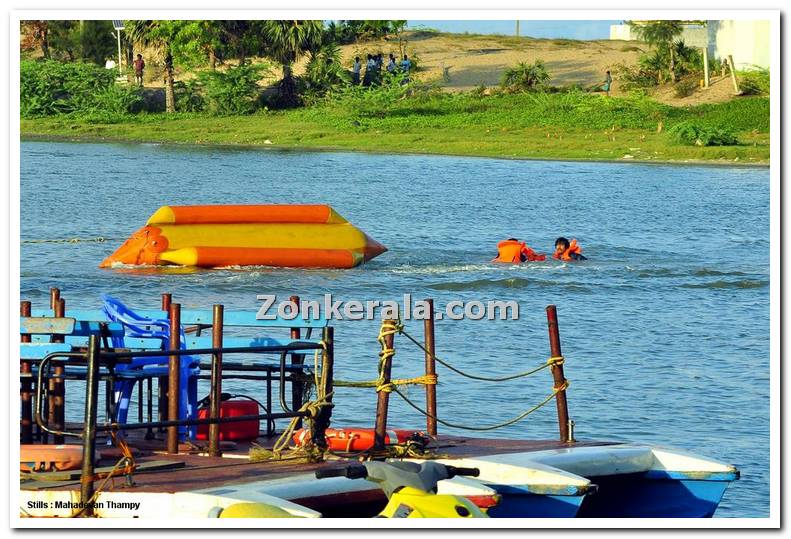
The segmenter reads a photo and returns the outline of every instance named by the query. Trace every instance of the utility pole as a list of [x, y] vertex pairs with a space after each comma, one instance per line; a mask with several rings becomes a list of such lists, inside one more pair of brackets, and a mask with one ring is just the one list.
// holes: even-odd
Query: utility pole
[[519, 37], [520, 35], [520, 20], [516, 20], [516, 37]]
[[121, 43], [121, 32], [124, 28], [123, 20], [113, 20], [113, 25], [116, 32], [117, 37], [118, 55], [118, 64], [119, 78], [123, 78], [122, 66]]

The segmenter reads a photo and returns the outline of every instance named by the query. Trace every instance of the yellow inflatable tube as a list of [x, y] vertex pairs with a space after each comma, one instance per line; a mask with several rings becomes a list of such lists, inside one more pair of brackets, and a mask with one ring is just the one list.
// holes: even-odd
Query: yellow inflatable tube
[[172, 264], [187, 266], [214, 267], [238, 265], [258, 265], [292, 267], [337, 268], [350, 268], [367, 261], [385, 252], [386, 248], [355, 227], [327, 205], [221, 205], [217, 206], [163, 206], [154, 213], [143, 228], [134, 233], [121, 247], [99, 265], [104, 268], [122, 264], [141, 265], [155, 265]]

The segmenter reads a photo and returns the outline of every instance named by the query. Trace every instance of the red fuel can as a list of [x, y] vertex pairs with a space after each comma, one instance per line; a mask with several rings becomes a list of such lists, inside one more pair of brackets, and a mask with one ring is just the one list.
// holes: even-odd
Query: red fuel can
[[[221, 441], [243, 441], [255, 439], [259, 436], [259, 420], [248, 420], [236, 422], [220, 424], [220, 433], [219, 437]], [[253, 401], [246, 399], [240, 399], [238, 400], [228, 400], [221, 403], [220, 417], [235, 417], [259, 414], [258, 405]], [[209, 424], [201, 424], [197, 426], [196, 440], [208, 440]], [[204, 419], [209, 417], [209, 408], [199, 408], [198, 413], [198, 419]]]

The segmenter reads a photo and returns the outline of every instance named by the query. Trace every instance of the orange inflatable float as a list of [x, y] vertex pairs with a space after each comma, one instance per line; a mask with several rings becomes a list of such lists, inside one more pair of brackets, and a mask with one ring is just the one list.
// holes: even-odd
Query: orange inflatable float
[[99, 265], [104, 268], [120, 265], [173, 265], [211, 267], [256, 265], [288, 267], [350, 268], [370, 260], [386, 251], [385, 247], [354, 226], [327, 205], [204, 205], [200, 206], [165, 206], [158, 209], [149, 219], [144, 227], [136, 232], [117, 250]]
[[36, 472], [59, 471], [79, 469], [82, 465], [83, 455], [83, 447], [80, 445], [54, 445], [24, 444], [20, 446], [20, 471], [25, 472]]
[[[325, 433], [328, 448], [333, 451], [344, 452], [356, 452], [365, 451], [373, 447], [375, 430], [368, 428], [326, 428]], [[420, 431], [406, 429], [391, 429], [386, 431], [384, 443], [391, 444], [404, 443], [415, 435], [426, 437]], [[309, 429], [300, 429], [294, 433], [292, 440], [296, 445], [301, 447], [308, 442], [311, 438]]]

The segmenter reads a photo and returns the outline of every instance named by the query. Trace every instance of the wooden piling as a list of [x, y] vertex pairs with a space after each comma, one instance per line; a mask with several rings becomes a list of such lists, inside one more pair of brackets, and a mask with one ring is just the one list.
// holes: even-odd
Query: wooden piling
[[704, 77], [704, 88], [708, 89], [710, 85], [709, 63], [708, 54], [708, 46], [703, 46], [703, 55]]
[[[434, 306], [433, 299], [425, 299], [429, 309], [428, 318], [424, 321], [425, 347], [426, 351], [425, 358], [425, 373], [427, 376], [436, 375], [435, 352], [435, 329]], [[436, 388], [436, 384], [426, 384], [426, 410], [428, 414], [426, 418], [427, 426], [427, 433], [431, 436], [437, 436], [437, 409]]]
[[[381, 450], [385, 449], [385, 442], [389, 400], [389, 392], [385, 391], [378, 391], [377, 396], [377, 406], [373, 450]], [[391, 380], [392, 357], [394, 354], [394, 332], [396, 320], [387, 319], [383, 321], [383, 331], [387, 332], [384, 338], [384, 347], [383, 352], [385, 355], [383, 363], [380, 383], [385, 384], [389, 384]]]
[[[168, 391], [167, 395], [168, 411], [168, 421], [177, 421], [179, 417], [180, 375], [180, 368], [181, 358], [177, 355], [170, 355], [168, 362]], [[180, 304], [176, 303], [171, 303], [169, 313], [170, 330], [169, 347], [170, 350], [180, 350]], [[179, 426], [171, 426], [167, 428], [167, 452], [171, 454], [178, 454], [179, 430]]]
[[[554, 388], [563, 388], [558, 391], [555, 397], [556, 402], [560, 437], [560, 441], [566, 443], [572, 443], [569, 433], [569, 416], [566, 396], [564, 370], [562, 364], [556, 364], [551, 367], [554, 383]], [[551, 357], [556, 358], [562, 357], [556, 306], [550, 305], [546, 307]]]
[[[164, 421], [168, 418], [167, 395], [167, 377], [163, 376], [159, 376], [157, 382], [158, 398], [157, 402], [158, 408], [158, 421]], [[170, 318], [170, 306], [172, 302], [172, 295], [169, 293], [161, 293], [161, 310], [165, 312], [167, 317]], [[158, 432], [164, 432], [165, 428], [160, 428]]]
[[[49, 380], [49, 399], [48, 422], [52, 430], [63, 431], [65, 424], [65, 382], [63, 376], [65, 372], [63, 361], [53, 361], [53, 375]], [[65, 300], [59, 296], [58, 290], [58, 296], [54, 306], [54, 316], [60, 318], [65, 317]], [[55, 343], [61, 343], [65, 342], [65, 336], [61, 335], [53, 335], [50, 340]], [[53, 444], [63, 444], [65, 440], [62, 435], [53, 435]]]
[[[33, 408], [32, 393], [32, 374], [31, 362], [23, 359], [20, 362], [20, 374], [22, 375], [20, 386], [20, 400], [21, 404], [20, 417], [20, 439], [22, 444], [31, 444], [33, 441], [33, 420], [32, 412]], [[31, 317], [31, 301], [20, 301], [20, 316], [25, 317]], [[20, 337], [21, 342], [28, 343], [32, 341], [30, 334], [21, 334]]]
[[[210, 392], [210, 405], [209, 416], [212, 420], [220, 417], [221, 413], [222, 377], [222, 353], [216, 352], [212, 354]], [[223, 315], [224, 309], [222, 304], [214, 304], [213, 309], [212, 342], [212, 348], [222, 348], [223, 344]], [[217, 457], [221, 456], [220, 445], [220, 425], [217, 423], [211, 423], [208, 430], [209, 444], [209, 456]]]
[[[292, 410], [299, 410], [302, 405], [302, 398], [304, 390], [304, 384], [300, 381], [296, 379], [297, 375], [297, 371], [292, 371], [292, 404], [291, 406]], [[296, 366], [304, 364], [304, 354], [290, 354], [290, 360], [291, 364]], [[301, 339], [301, 330], [297, 327], [290, 328], [290, 339]], [[298, 314], [300, 307], [300, 300], [299, 296], [294, 295], [289, 298]], [[302, 420], [299, 418], [296, 428], [302, 428]]]
[[[99, 338], [92, 334], [89, 338], [87, 362], [85, 405], [84, 423], [82, 436], [83, 442], [83, 459], [80, 480], [80, 502], [85, 505], [94, 497], [94, 464], [98, 402], [99, 367], [100, 359]], [[93, 505], [86, 505], [82, 513], [83, 516], [93, 516]]]
[[331, 419], [333, 382], [334, 372], [334, 328], [330, 327], [324, 327], [322, 333], [322, 340], [325, 345], [322, 360], [322, 369], [321, 382], [324, 390], [320, 392], [326, 396], [327, 405], [321, 408], [317, 416], [311, 423], [311, 438], [316, 446], [323, 451], [327, 449], [325, 430], [329, 427]]

